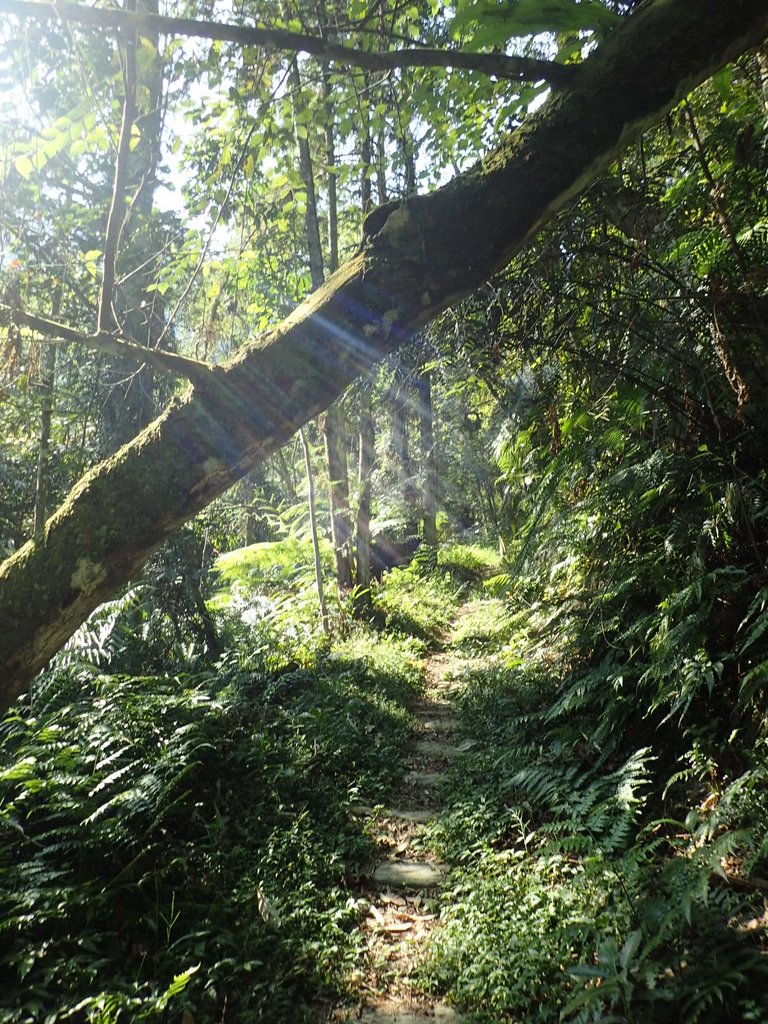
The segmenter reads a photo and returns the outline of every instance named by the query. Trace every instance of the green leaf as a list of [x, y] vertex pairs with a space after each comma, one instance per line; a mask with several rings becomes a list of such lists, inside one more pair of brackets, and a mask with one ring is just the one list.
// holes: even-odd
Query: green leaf
[[169, 1001], [175, 996], [182, 992], [193, 975], [199, 970], [201, 965], [199, 963], [175, 976], [171, 983], [163, 994], [158, 999], [153, 1010], [153, 1013], [163, 1012], [166, 1008]]
[[35, 168], [33, 162], [26, 156], [19, 156], [14, 161], [14, 166], [17, 172], [26, 180], [28, 180]]
[[730, 67], [726, 66], [714, 75], [712, 79], [712, 83], [719, 97], [723, 100], [728, 100], [732, 93], [732, 76]]

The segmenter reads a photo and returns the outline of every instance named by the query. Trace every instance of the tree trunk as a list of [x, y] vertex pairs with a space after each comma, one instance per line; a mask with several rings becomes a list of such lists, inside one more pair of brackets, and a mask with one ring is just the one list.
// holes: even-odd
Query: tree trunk
[[408, 421], [409, 401], [406, 372], [402, 364], [398, 359], [398, 366], [388, 396], [391, 405], [392, 423], [392, 447], [391, 452], [395, 470], [395, 478], [401, 495], [410, 475], [410, 465], [408, 435]]
[[417, 379], [417, 384], [419, 427], [419, 442], [422, 465], [423, 488], [422, 493], [423, 527], [423, 543], [430, 547], [437, 547], [436, 509], [438, 478], [433, 423], [433, 410], [431, 392], [431, 379], [428, 371], [422, 370]]
[[571, 89], [558, 94], [474, 169], [431, 194], [410, 196], [390, 213], [377, 233], [328, 281], [267, 337], [253, 342], [179, 398], [131, 442], [86, 475], [49, 520], [41, 543], [28, 542], [0, 567], [0, 670], [3, 705], [7, 706], [98, 604], [128, 582], [154, 550], [176, 529], [287, 440], [304, 423], [324, 409], [360, 374], [393, 350], [436, 315], [503, 267], [530, 237], [617, 156], [618, 151], [716, 69], [768, 35], [768, 6], [761, 0], [657, 0], [641, 7], [584, 62]]
[[343, 422], [338, 407], [334, 405], [327, 410], [323, 429], [329, 478], [329, 496], [331, 531], [334, 554], [337, 584], [340, 592], [348, 591], [353, 586], [353, 571], [351, 547], [351, 529], [347, 459]]
[[326, 636], [330, 636], [330, 627], [324, 595], [322, 564], [315, 511], [314, 484], [310, 453], [305, 430], [300, 427], [299, 434], [304, 454], [307, 489], [307, 499], [313, 555], [317, 596], [323, 631]]
[[35, 495], [33, 538], [37, 544], [43, 537], [45, 521], [48, 513], [48, 499], [50, 475], [50, 440], [58, 344], [50, 344], [44, 351], [42, 358], [41, 373], [41, 420]]
[[253, 513], [253, 503], [255, 491], [255, 473], [248, 473], [242, 478], [241, 485], [240, 499], [243, 509], [243, 525], [242, 538], [245, 546], [249, 546], [256, 542], [256, 520]]
[[329, 79], [329, 73], [326, 67], [323, 74], [323, 93], [326, 109], [325, 139], [326, 143], [326, 161], [328, 169], [327, 179], [328, 213], [328, 242], [329, 264], [331, 274], [338, 269], [339, 261], [338, 236], [338, 209], [335, 137], [333, 117], [332, 92]]
[[[162, 127], [163, 61], [158, 52], [159, 38], [154, 34], [149, 38], [154, 48], [153, 56], [148, 58], [148, 47], [142, 50], [141, 60], [136, 61], [136, 80], [134, 115], [140, 117], [141, 131], [129, 157], [127, 187], [132, 196], [128, 213], [121, 214], [120, 252], [115, 254], [121, 266], [145, 264], [143, 273], [129, 275], [110, 297], [118, 311], [121, 327], [130, 338], [150, 348], [155, 348], [164, 332], [164, 301], [160, 292], [147, 293], [146, 287], [156, 268], [152, 255], [155, 241], [151, 221], [157, 184], [157, 169], [162, 157]], [[104, 386], [107, 394], [102, 406], [101, 455], [108, 455], [130, 440], [151, 421], [160, 405], [154, 391], [163, 385], [150, 366], [139, 367], [129, 358], [112, 357], [104, 366]], [[158, 14], [158, 0], [139, 0], [136, 6], [140, 13]], [[121, 204], [126, 206], [127, 196], [119, 196]]]
[[372, 381], [366, 381], [361, 390], [359, 407], [360, 411], [359, 434], [359, 457], [358, 470], [359, 496], [356, 529], [356, 583], [361, 592], [358, 598], [358, 608], [368, 606], [370, 602], [370, 525], [371, 503], [371, 477], [374, 459], [374, 428], [371, 405], [372, 391]]
[[[350, 589], [352, 584], [351, 556], [348, 543], [350, 532], [348, 482], [346, 458], [338, 410], [332, 407], [328, 410], [323, 431], [328, 464], [330, 520], [338, 589], [342, 591]], [[324, 283], [324, 276], [320, 229], [312, 159], [307, 135], [299, 132], [298, 104], [302, 82], [295, 59], [291, 65], [290, 80], [293, 91], [294, 113], [300, 172], [307, 194], [306, 214], [305, 218], [312, 286], [314, 291]], [[329, 225], [329, 237], [332, 271], [337, 270], [338, 248], [336, 213], [336, 185], [334, 173], [328, 175]], [[316, 547], [316, 525], [313, 494], [310, 477], [311, 469], [307, 460], [309, 510], [313, 533], [313, 543]], [[329, 120], [326, 130], [326, 153], [328, 165], [333, 166], [335, 158], [333, 128]], [[328, 634], [328, 624], [322, 591], [322, 575], [318, 579], [318, 591], [324, 630]], [[326, 72], [324, 79], [325, 100], [330, 99]], [[308, 459], [305, 435], [301, 434], [306, 459]], [[319, 557], [316, 549], [316, 571], [319, 565]]]
[[305, 226], [309, 260], [310, 275], [313, 291], [324, 283], [324, 270], [313, 166], [308, 138], [306, 132], [300, 132], [300, 123], [298, 115], [300, 112], [301, 78], [295, 57], [290, 64], [289, 79], [292, 95], [294, 123], [297, 148], [299, 156], [299, 171], [306, 193]]
[[[353, 570], [351, 544], [351, 526], [347, 456], [343, 420], [337, 405], [328, 408], [324, 426], [324, 436], [329, 482], [329, 507], [337, 586], [341, 594], [353, 586]], [[338, 241], [337, 186], [335, 170], [329, 170], [327, 179], [329, 260], [331, 272], [338, 270]], [[323, 77], [323, 92], [326, 108], [325, 144], [327, 166], [335, 169], [336, 158], [330, 83], [327, 67]]]
[[760, 79], [761, 91], [763, 102], [763, 106], [768, 114], [768, 49], [764, 46], [758, 48], [757, 53], [757, 59]]

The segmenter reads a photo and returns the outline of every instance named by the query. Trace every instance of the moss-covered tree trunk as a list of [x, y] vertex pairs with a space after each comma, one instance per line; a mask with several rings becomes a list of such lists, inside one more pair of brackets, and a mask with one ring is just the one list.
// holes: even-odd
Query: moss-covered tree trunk
[[545, 222], [605, 167], [623, 146], [717, 68], [768, 35], [768, 4], [763, 0], [655, 0], [632, 15], [580, 69], [572, 87], [558, 95], [475, 168], [432, 194], [410, 196], [375, 225], [358, 253], [266, 338], [258, 339], [197, 384], [129, 443], [83, 478], [48, 522], [41, 542], [29, 542], [0, 567], [0, 668], [2, 704], [8, 705], [96, 605], [126, 583], [169, 535], [332, 402], [350, 382], [441, 311], [500, 269]]

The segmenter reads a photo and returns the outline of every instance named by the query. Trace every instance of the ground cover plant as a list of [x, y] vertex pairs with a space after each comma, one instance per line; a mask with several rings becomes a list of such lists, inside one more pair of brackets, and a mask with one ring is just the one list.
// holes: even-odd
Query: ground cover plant
[[[414, 645], [357, 631], [329, 654], [319, 644], [310, 655], [298, 612], [295, 633], [278, 640], [259, 595], [251, 594], [251, 616], [240, 604], [217, 619], [226, 650], [218, 663], [197, 663], [196, 670], [151, 676], [119, 672], [120, 646], [110, 652], [109, 672], [97, 663], [105, 650], [69, 649], [65, 661], [39, 680], [33, 695], [3, 721], [0, 815], [2, 850], [0, 889], [2, 941], [0, 1019], [5, 1021], [162, 1019], [168, 1006], [177, 1020], [185, 1007], [197, 1020], [309, 1020], [324, 1000], [340, 994], [360, 950], [354, 927], [360, 915], [352, 884], [372, 856], [371, 842], [348, 814], [351, 802], [383, 800], [398, 770], [398, 750], [409, 725], [405, 705], [419, 689], [420, 670]], [[126, 609], [136, 630], [135, 604]]]

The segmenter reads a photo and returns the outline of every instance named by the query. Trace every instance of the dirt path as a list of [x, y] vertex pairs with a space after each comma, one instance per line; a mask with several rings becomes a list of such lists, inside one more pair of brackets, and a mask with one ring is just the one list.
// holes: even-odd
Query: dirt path
[[413, 979], [414, 969], [423, 954], [426, 939], [439, 924], [444, 879], [451, 865], [435, 861], [420, 840], [421, 827], [441, 810], [439, 789], [451, 760], [469, 748], [470, 743], [456, 744], [453, 738], [455, 723], [447, 700], [456, 679], [469, 662], [444, 651], [430, 655], [425, 668], [425, 693], [413, 708], [417, 721], [407, 749], [407, 770], [393, 800], [393, 806], [383, 811], [359, 805], [354, 812], [373, 819], [381, 857], [366, 880], [364, 895], [370, 906], [364, 926], [368, 963], [359, 984], [360, 1004], [352, 1011], [348, 1008], [334, 1012], [332, 1021], [364, 1021], [374, 1024], [428, 1024], [435, 1021], [458, 1024], [460, 1018], [448, 1007], [417, 992]]

